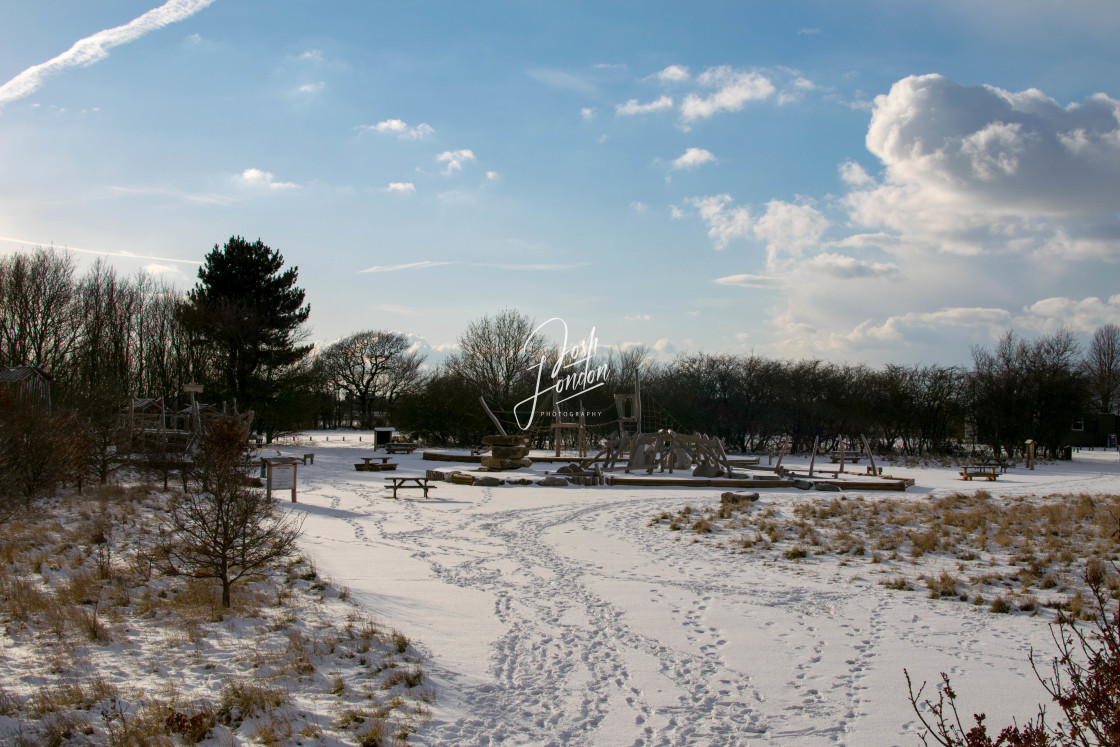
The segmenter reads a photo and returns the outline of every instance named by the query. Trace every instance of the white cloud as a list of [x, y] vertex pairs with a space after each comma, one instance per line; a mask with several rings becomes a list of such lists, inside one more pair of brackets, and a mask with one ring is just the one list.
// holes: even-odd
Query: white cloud
[[323, 61], [323, 55], [322, 50], [314, 49], [312, 50], [307, 50], [299, 55], [299, 59], [305, 61], [318, 63]]
[[197, 33], [191, 33], [187, 38], [189, 42], [193, 44], [197, 44], [201, 43], [202, 39], [201, 35]]
[[415, 192], [415, 185], [411, 182], [392, 182], [386, 187], [386, 191], [403, 193], [408, 194]]
[[581, 116], [584, 121], [590, 121], [594, 119], [597, 111], [593, 108], [585, 107], [580, 110]]
[[[846, 198], [854, 220], [864, 226], [885, 228], [948, 251], [968, 255], [989, 251], [1028, 254], [1042, 250], [1055, 239], [1065, 242], [1120, 233], [1115, 197], [1120, 191], [1120, 102], [1100, 93], [1065, 108], [1036, 89], [1012, 93], [992, 86], [963, 86], [938, 75], [911, 76], [895, 83], [888, 94], [877, 96], [866, 140], [868, 149], [881, 160], [885, 169], [883, 183], [864, 182]], [[1120, 244], [1112, 243], [1111, 256], [1120, 255]]]
[[723, 195], [689, 198], [686, 202], [697, 208], [700, 217], [709, 228], [708, 234], [717, 249], [725, 249], [731, 241], [738, 239], [756, 238], [767, 243], [768, 267], [773, 271], [784, 266], [787, 260], [803, 256], [808, 249], [820, 246], [823, 234], [830, 226], [828, 219], [813, 207], [774, 200], [767, 203], [765, 212], [755, 220], [749, 207], [733, 205], [730, 195]]
[[935, 329], [943, 331], [980, 328], [986, 329], [992, 337], [1011, 322], [1011, 314], [1005, 309], [985, 307], [950, 307], [931, 312], [913, 312], [889, 317], [883, 324], [876, 325], [870, 321], [864, 322], [842, 337], [846, 342], [859, 344], [878, 343], [900, 343], [908, 339], [915, 328]]
[[673, 106], [673, 99], [665, 95], [663, 95], [656, 100], [652, 102], [644, 104], [640, 104], [637, 99], [630, 99], [624, 104], [620, 104], [616, 106], [616, 115], [621, 116], [630, 116], [644, 114], [671, 109]]
[[486, 176], [487, 180], [492, 181], [498, 181], [501, 177], [499, 173], [495, 171], [487, 171]]
[[679, 65], [670, 65], [654, 75], [661, 83], [676, 83], [688, 81], [691, 77], [690, 72], [688, 67]]
[[842, 180], [851, 187], [865, 187], [875, 184], [874, 180], [861, 165], [853, 161], [849, 160], [841, 164], [839, 168], [839, 173]]
[[636, 212], [640, 214], [644, 213], [648, 210], [649, 206], [645, 203], [640, 201], [633, 201], [629, 203], [629, 207]]
[[446, 151], [440, 154], [436, 158], [437, 162], [446, 164], [443, 174], [448, 175], [461, 170], [464, 162], [472, 162], [477, 160], [472, 151], [468, 149], [462, 149], [453, 151]]
[[800, 35], [816, 35], [821, 33], [821, 29], [816, 27], [804, 27], [799, 29], [797, 33]]
[[713, 282], [722, 285], [752, 288], [773, 288], [781, 286], [783, 282], [780, 278], [751, 274], [736, 274], [715, 279]]
[[662, 338], [654, 342], [653, 349], [657, 354], [664, 355], [670, 355], [677, 351], [676, 347], [668, 338]]
[[882, 263], [859, 260], [849, 256], [832, 253], [821, 253], [806, 261], [802, 266], [810, 270], [815, 271], [833, 278], [845, 279], [856, 278], [897, 278], [900, 274], [900, 268], [894, 263]]
[[274, 175], [270, 172], [254, 168], [247, 168], [238, 177], [239, 181], [244, 184], [255, 187], [263, 187], [275, 190], [285, 190], [298, 188], [300, 185], [290, 182], [280, 182], [276, 181]]
[[688, 122], [712, 116], [718, 113], [738, 111], [744, 108], [748, 102], [766, 99], [775, 93], [775, 86], [768, 77], [757, 71], [740, 71], [727, 66], [719, 66], [704, 71], [696, 80], [703, 86], [718, 89], [705, 97], [690, 93], [680, 106], [682, 120]]
[[171, 265], [156, 263], [144, 265], [143, 269], [148, 275], [175, 276], [182, 276], [181, 268]]
[[[709, 227], [708, 234], [717, 249], [725, 249], [732, 240], [751, 237], [753, 229], [753, 221], [749, 208], [741, 206], [733, 206], [731, 195], [723, 194], [722, 195], [690, 198], [685, 201], [697, 209], [701, 218]], [[684, 217], [678, 208], [673, 217]]]
[[695, 168], [707, 163], [716, 163], [717, 159], [710, 151], [701, 148], [689, 147], [683, 155], [671, 161], [671, 165], [674, 170], [690, 169]]
[[402, 139], [411, 140], [424, 139], [435, 132], [434, 128], [425, 123], [421, 123], [415, 127], [411, 127], [401, 119], [388, 119], [373, 125], [362, 125], [357, 128], [360, 132], [374, 132], [382, 134], [395, 134]]
[[1078, 332], [1090, 334], [1102, 325], [1109, 324], [1120, 324], [1120, 294], [1116, 294], [1103, 301], [1097, 297], [1088, 297], [1080, 300], [1058, 297], [1049, 298], [1038, 301], [1024, 308], [1023, 313], [1015, 317], [1014, 324], [1047, 334], [1052, 333], [1060, 327], [1064, 326]]
[[829, 227], [829, 220], [812, 206], [795, 204], [772, 199], [767, 205], [766, 211], [758, 220], [754, 227], [754, 233], [757, 238], [767, 242], [768, 266], [773, 270], [783, 263], [783, 257], [795, 258], [803, 256], [806, 250], [820, 246], [822, 236]]
[[416, 262], [386, 266], [374, 266], [358, 271], [361, 273], [373, 273], [390, 272], [409, 269], [420, 269], [445, 265], [456, 264], [455, 262], [447, 261], [435, 261], [426, 260]]
[[0, 109], [6, 104], [29, 95], [40, 88], [48, 77], [74, 67], [87, 67], [106, 58], [111, 48], [131, 42], [153, 31], [190, 17], [210, 5], [215, 0], [169, 0], [162, 5], [145, 13], [124, 25], [100, 31], [75, 43], [70, 49], [46, 62], [28, 68], [0, 87]]
[[625, 320], [634, 321], [647, 321], [651, 319], [651, 316], [648, 314], [636, 313], [637, 314], [623, 316]]
[[296, 93], [303, 95], [314, 95], [319, 93], [326, 87], [326, 83], [322, 81], [312, 82], [302, 84], [296, 88]]

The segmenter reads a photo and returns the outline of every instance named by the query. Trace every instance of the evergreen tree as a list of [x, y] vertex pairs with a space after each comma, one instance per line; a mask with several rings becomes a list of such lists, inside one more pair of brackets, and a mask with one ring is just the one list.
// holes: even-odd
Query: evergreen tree
[[298, 274], [297, 266], [282, 270], [285, 261], [281, 255], [258, 240], [252, 243], [235, 235], [222, 248], [215, 244], [198, 273], [198, 284], [189, 292], [182, 319], [199, 333], [214, 359], [216, 381], [209, 382], [218, 396], [235, 398], [240, 409], [252, 408], [257, 414], [255, 425], [270, 435], [282, 424], [275, 422], [274, 405], [285, 392], [289, 370], [310, 352], [311, 345], [297, 345], [304, 337], [303, 325], [310, 315], [310, 306], [304, 304], [304, 291], [295, 285]]

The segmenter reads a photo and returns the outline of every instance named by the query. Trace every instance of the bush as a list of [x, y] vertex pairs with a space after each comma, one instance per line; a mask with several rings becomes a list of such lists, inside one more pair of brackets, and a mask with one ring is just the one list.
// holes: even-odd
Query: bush
[[[924, 683], [915, 694], [909, 674], [905, 671], [911, 705], [928, 733], [921, 735], [923, 745], [929, 745], [928, 737], [944, 747], [1100, 747], [1120, 745], [1120, 607], [1110, 619], [1107, 608], [1110, 601], [1103, 564], [1089, 564], [1084, 577], [1095, 604], [1094, 630], [1087, 631], [1070, 616], [1061, 612], [1050, 630], [1058, 652], [1050, 666], [1051, 674], [1043, 677], [1032, 655], [1031, 664], [1038, 679], [1060, 708], [1066, 720], [1050, 727], [1046, 722], [1044, 709], [1040, 704], [1037, 716], [1022, 727], [1016, 724], [1003, 728], [994, 739], [989, 735], [983, 712], [974, 715], [975, 725], [966, 731], [960, 719], [956, 694], [947, 675], [942, 672], [937, 702], [920, 701]], [[992, 608], [995, 613], [998, 601], [1010, 606], [1005, 600], [997, 599]]]

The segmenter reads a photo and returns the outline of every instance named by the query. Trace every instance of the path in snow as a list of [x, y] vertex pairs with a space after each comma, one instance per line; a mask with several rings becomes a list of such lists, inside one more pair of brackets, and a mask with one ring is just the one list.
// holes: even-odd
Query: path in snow
[[[664, 509], [718, 502], [718, 491], [587, 488], [479, 488], [441, 484], [430, 499], [386, 500], [379, 474], [353, 472], [354, 446], [317, 446], [316, 466], [301, 470], [300, 511], [306, 512], [304, 545], [321, 570], [388, 622], [414, 637], [427, 653], [427, 668], [441, 691], [431, 719], [411, 741], [427, 745], [531, 744], [536, 745], [828, 744], [877, 745], [918, 742], [901, 669], [932, 683], [946, 670], [969, 705], [987, 711], [992, 725], [1029, 717], [1044, 694], [1029, 668], [1027, 650], [1050, 651], [1049, 630], [1042, 621], [1019, 616], [996, 616], [971, 606], [885, 590], [867, 565], [838, 568], [834, 561], [774, 564], [724, 548], [693, 544], [689, 535], [646, 526], [650, 517]], [[1049, 483], [1099, 490], [1118, 487], [1115, 469], [1099, 473], [1079, 469]], [[788, 502], [807, 499], [801, 492], [775, 491], [763, 494], [763, 501]], [[422, 461], [403, 459], [402, 474], [422, 472]], [[933, 484], [947, 478], [931, 470]]]

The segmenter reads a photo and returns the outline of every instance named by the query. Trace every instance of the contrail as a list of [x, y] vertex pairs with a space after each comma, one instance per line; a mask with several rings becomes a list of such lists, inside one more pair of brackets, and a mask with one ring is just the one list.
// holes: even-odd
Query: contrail
[[0, 110], [6, 104], [29, 95], [41, 87], [48, 77], [74, 67], [87, 67], [107, 57], [111, 48], [133, 41], [152, 31], [189, 17], [211, 4], [215, 0], [169, 0], [161, 6], [145, 13], [125, 25], [101, 31], [78, 41], [70, 49], [48, 61], [28, 68], [0, 87]]
[[104, 256], [178, 263], [197, 265], [203, 264], [200, 260], [194, 260], [134, 254], [130, 252], [87, 249], [70, 246], [55, 247], [53, 243], [47, 244], [43, 242], [39, 242], [0, 236], [0, 243], [8, 243], [32, 247], [58, 249], [65, 251]]

